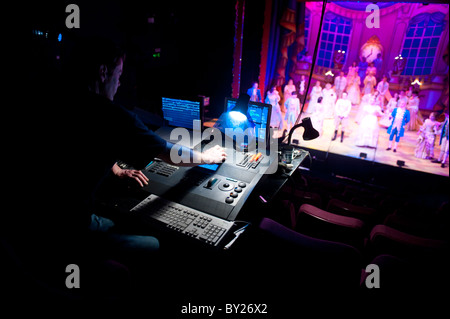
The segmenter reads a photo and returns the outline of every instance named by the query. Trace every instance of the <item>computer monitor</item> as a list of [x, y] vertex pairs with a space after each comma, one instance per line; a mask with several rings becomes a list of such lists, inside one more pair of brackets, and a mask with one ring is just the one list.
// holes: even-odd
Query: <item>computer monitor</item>
[[200, 120], [203, 126], [203, 119], [202, 104], [200, 99], [182, 99], [162, 97], [162, 107], [163, 117], [169, 126], [174, 127], [181, 127], [189, 129], [193, 129], [193, 120]]
[[[267, 146], [269, 141], [270, 135], [270, 123], [272, 106], [269, 104], [250, 101], [248, 105], [248, 113], [249, 121], [254, 125], [255, 133], [255, 137], [266, 140]], [[231, 111], [236, 105], [237, 99], [235, 98], [225, 98], [225, 108], [226, 112]]]

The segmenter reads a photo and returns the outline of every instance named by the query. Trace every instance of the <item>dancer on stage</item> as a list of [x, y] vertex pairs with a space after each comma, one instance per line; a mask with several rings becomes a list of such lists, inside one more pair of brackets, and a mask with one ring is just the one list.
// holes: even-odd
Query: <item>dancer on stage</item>
[[405, 94], [408, 99], [412, 98], [414, 90], [413, 86], [410, 86], [408, 90], [405, 91]]
[[376, 73], [375, 77], [376, 77], [378, 83], [381, 79], [382, 71], [383, 62], [382, 55], [383, 54], [379, 53], [378, 52], [377, 57], [373, 62], [374, 66], [376, 69]]
[[285, 119], [287, 122], [287, 131], [291, 131], [289, 130], [294, 126], [298, 116], [300, 113], [300, 102], [298, 98], [297, 99], [297, 94], [296, 90], [291, 92], [291, 96], [285, 103], [285, 108], [286, 110]]
[[370, 103], [364, 105], [364, 116], [361, 121], [358, 129], [356, 141], [355, 145], [362, 147], [367, 147], [376, 148], [378, 140], [379, 131], [379, 127], [378, 118], [383, 115], [380, 106], [376, 98], [371, 99]]
[[325, 116], [325, 110], [322, 101], [323, 101], [323, 97], [319, 97], [316, 104], [316, 108], [315, 112], [311, 115], [311, 120], [314, 128], [319, 132], [320, 136], [322, 135], [323, 131], [323, 123]]
[[348, 98], [354, 106], [360, 104], [361, 96], [360, 92], [360, 88], [361, 80], [358, 74], [356, 72], [352, 78], [348, 80], [347, 88]]
[[406, 94], [406, 90], [400, 90], [399, 95], [399, 101], [402, 100], [408, 105], [409, 99]]
[[384, 112], [384, 114], [379, 123], [381, 127], [383, 127], [387, 128], [390, 126], [391, 122], [391, 115], [393, 111], [397, 106], [397, 104], [399, 99], [399, 95], [400, 94], [396, 93], [394, 95], [389, 101]]
[[292, 95], [292, 92], [296, 91], [296, 90], [293, 79], [289, 79], [287, 84], [285, 85], [283, 93], [284, 95], [284, 99], [285, 103]]
[[339, 124], [341, 127], [341, 143], [343, 142], [345, 130], [347, 126], [348, 122], [348, 117], [350, 113], [352, 106], [351, 102], [348, 98], [347, 92], [342, 94], [342, 98], [337, 101], [335, 107], [335, 128], [334, 137], [333, 135], [332, 141], [336, 140], [339, 127]]
[[252, 87], [247, 90], [247, 93], [250, 97], [250, 101], [258, 102], [262, 102], [262, 99], [260, 90], [258, 87], [258, 82], [253, 82], [253, 83]]
[[282, 115], [279, 103], [281, 98], [278, 91], [277, 92], [276, 86], [273, 86], [267, 93], [266, 100], [265, 98], [265, 103], [270, 104], [272, 105], [272, 109], [271, 116], [270, 126], [278, 130], [282, 130], [283, 124]]
[[348, 83], [349, 83], [351, 78], [352, 78], [357, 74], [358, 70], [357, 62], [355, 60], [351, 65], [348, 70], [347, 77]]
[[375, 76], [371, 73], [367, 75], [364, 80], [364, 86], [362, 94], [364, 95], [373, 93], [377, 82]]
[[407, 128], [410, 131], [415, 131], [419, 129], [423, 122], [421, 119], [421, 116], [419, 110], [419, 106], [420, 100], [418, 96], [418, 91], [413, 91], [412, 94], [411, 98], [409, 99], [408, 106], [411, 115], [411, 119]]
[[375, 90], [372, 94], [366, 94], [362, 97], [361, 102], [359, 105], [357, 114], [355, 118], [355, 122], [358, 123], [363, 119], [366, 114], [365, 113], [365, 106], [368, 105], [380, 105], [378, 95], [379, 97], [379, 92]]
[[370, 74], [371, 75], [375, 76], [376, 79], [377, 69], [376, 67], [375, 67], [373, 62], [372, 61], [369, 65], [369, 66], [366, 71], [366, 76]]
[[386, 150], [388, 151], [392, 149], [392, 143], [395, 135], [396, 137], [393, 152], [396, 152], [400, 138], [404, 136], [405, 126], [410, 120], [410, 112], [406, 108], [406, 102], [403, 100], [399, 100], [398, 105], [392, 112], [392, 121], [390, 126], [387, 131], [388, 134], [390, 134], [388, 147]]
[[336, 77], [334, 83], [334, 87], [337, 98], [338, 99], [342, 98], [342, 94], [345, 90], [347, 85], [347, 80], [345, 76], [343, 71], [340, 71], [340, 75]]
[[358, 74], [360, 78], [361, 81], [364, 81], [366, 75], [367, 67], [368, 69], [368, 64], [365, 57], [361, 57], [361, 59], [359, 63], [358, 64]]
[[334, 116], [334, 111], [336, 99], [336, 94], [333, 88], [332, 87], [331, 83], [327, 83], [322, 91], [323, 99], [322, 103], [323, 103], [325, 111], [325, 118], [333, 118]]
[[386, 99], [386, 95], [389, 90], [389, 83], [386, 76], [384, 76], [381, 82], [379, 82], [377, 86], [377, 90], [379, 93], [379, 98], [381, 107], [384, 108], [385, 101]]
[[417, 158], [428, 159], [434, 159], [434, 146], [439, 124], [436, 120], [435, 113], [431, 113], [429, 118], [425, 120], [419, 132], [419, 139], [418, 137], [419, 142], [415, 150], [415, 155]]
[[322, 88], [320, 84], [320, 81], [317, 81], [311, 91], [310, 98], [307, 110], [307, 113], [314, 113], [316, 110], [316, 104], [318, 100], [319, 97], [322, 97]]
[[373, 93], [369, 94], [363, 95], [361, 99], [361, 103], [359, 104], [357, 113], [355, 117], [355, 122], [359, 124], [366, 114], [365, 113], [365, 106], [368, 105], [375, 105], [375, 104], [379, 105], [379, 101], [378, 96], [379, 95], [378, 91], [374, 90]]
[[299, 90], [300, 96], [303, 96], [305, 93], [306, 82], [305, 75], [302, 75], [301, 78], [299, 85]]
[[448, 109], [446, 109], [445, 114], [445, 120], [441, 125], [440, 146], [440, 154], [438, 159], [431, 162], [436, 163], [441, 163], [441, 167], [443, 168], [447, 167], [445, 165], [447, 158], [448, 160], [449, 152], [449, 114]]

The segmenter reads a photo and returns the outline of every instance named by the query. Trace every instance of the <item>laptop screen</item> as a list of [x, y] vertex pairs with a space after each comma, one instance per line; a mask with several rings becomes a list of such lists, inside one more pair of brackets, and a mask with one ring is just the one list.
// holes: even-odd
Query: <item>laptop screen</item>
[[201, 101], [196, 101], [180, 99], [162, 97], [162, 108], [164, 120], [167, 121], [169, 126], [176, 127], [181, 127], [189, 129], [193, 129], [193, 120], [201, 120]]

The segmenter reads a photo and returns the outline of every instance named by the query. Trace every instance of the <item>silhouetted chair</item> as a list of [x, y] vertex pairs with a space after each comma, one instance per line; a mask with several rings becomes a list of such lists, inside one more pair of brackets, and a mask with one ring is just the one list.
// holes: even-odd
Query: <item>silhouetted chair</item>
[[309, 204], [303, 204], [299, 209], [296, 217], [295, 230], [303, 234], [318, 238], [346, 243], [358, 248], [363, 248], [365, 235], [365, 226], [364, 222], [356, 218], [339, 215], [331, 213]]
[[377, 220], [377, 211], [373, 208], [364, 207], [351, 204], [341, 200], [333, 198], [329, 202], [327, 206], [326, 210], [333, 213], [345, 216], [357, 218], [363, 221], [368, 224], [374, 224]]
[[404, 232], [421, 237], [437, 239], [446, 239], [448, 231], [436, 216], [425, 218], [416, 218], [403, 215], [393, 214], [389, 214], [384, 220], [383, 224], [385, 225]]
[[380, 199], [379, 203], [378, 204], [378, 210], [385, 216], [386, 216], [392, 213], [396, 210], [403, 206], [405, 202], [405, 200], [399, 197], [387, 196], [387, 197]]
[[361, 265], [362, 260], [360, 252], [355, 248], [349, 245], [337, 242], [314, 238], [294, 231], [268, 218], [264, 218], [261, 222], [259, 226], [265, 236], [261, 243], [266, 249], [267, 259], [273, 261], [273, 269], [277, 274], [274, 285], [277, 286], [277, 282], [285, 280], [292, 283], [310, 287], [326, 287], [331, 289], [336, 288], [356, 288], [359, 284], [361, 272]]
[[421, 237], [406, 233], [385, 225], [376, 225], [371, 231], [368, 245], [369, 253], [374, 256], [380, 254], [389, 254], [410, 260], [446, 260], [448, 256], [448, 241]]
[[309, 204], [322, 208], [322, 199], [319, 193], [312, 192], [300, 190], [295, 190], [294, 193], [284, 193], [285, 198], [288, 198], [294, 204], [296, 209], [297, 209], [303, 204]]

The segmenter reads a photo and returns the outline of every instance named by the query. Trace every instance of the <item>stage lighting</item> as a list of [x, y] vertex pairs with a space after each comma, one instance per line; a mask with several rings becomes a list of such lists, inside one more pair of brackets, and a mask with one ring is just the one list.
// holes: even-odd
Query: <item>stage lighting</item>
[[247, 120], [247, 116], [243, 113], [239, 111], [230, 111], [229, 114], [230, 118], [235, 121], [239, 122], [243, 122]]
[[399, 160], [397, 160], [397, 164], [400, 168], [401, 167], [405, 166], [405, 161]]
[[236, 102], [236, 106], [229, 112], [229, 116], [235, 120], [241, 122], [247, 120], [248, 104], [250, 100], [250, 96], [246, 93], [242, 93]]
[[360, 158], [362, 159], [366, 159], [367, 157], [367, 153], [365, 153], [361, 152], [359, 155]]

